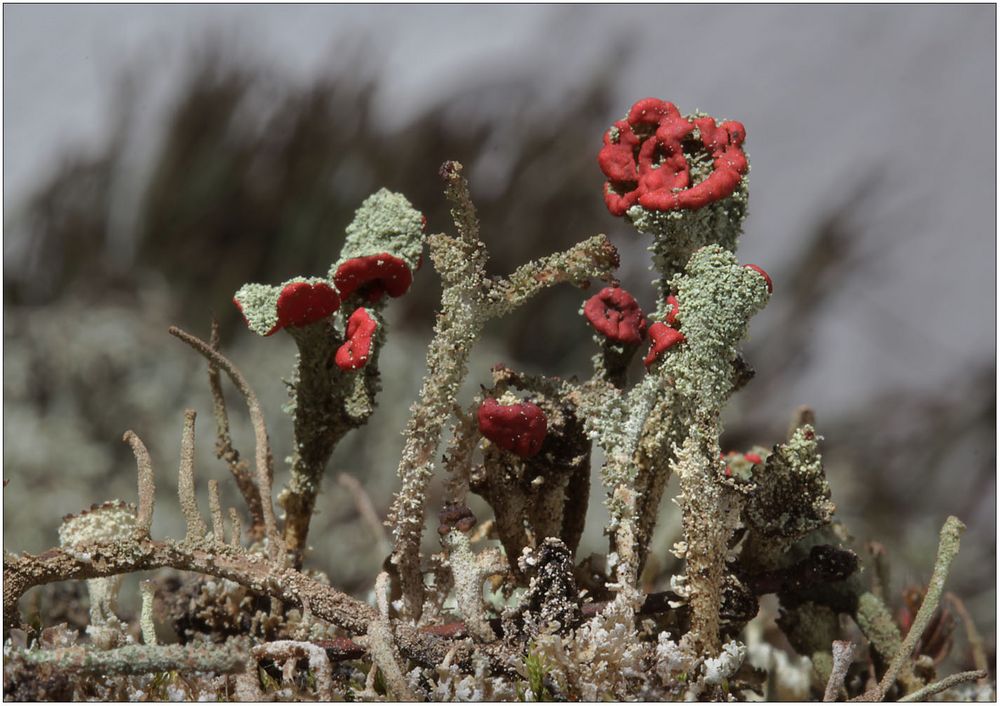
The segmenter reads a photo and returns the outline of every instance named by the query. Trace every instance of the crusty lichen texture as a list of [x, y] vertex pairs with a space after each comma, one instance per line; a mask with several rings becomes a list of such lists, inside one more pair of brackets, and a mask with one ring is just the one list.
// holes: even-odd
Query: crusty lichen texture
[[[335, 263], [277, 285], [247, 283], [233, 297], [251, 331], [265, 338], [285, 330], [297, 347], [285, 410], [293, 418], [294, 450], [277, 480], [264, 409], [247, 377], [220, 350], [217, 324], [209, 342], [173, 327], [169, 332], [207, 360], [218, 456], [233, 477], [239, 496], [207, 482], [207, 521], [195, 462], [195, 409], [170, 422], [180, 429], [177, 499], [186, 525], [182, 539], [152, 538], [156, 471], [138, 433], [124, 432], [136, 460], [138, 504], [110, 501], [64, 520], [56, 547], [37, 556], [4, 552], [4, 688], [12, 700], [587, 700], [926, 699], [936, 694], [994, 696], [981, 639], [967, 626], [974, 668], [939, 679], [934, 658], [948, 650], [946, 615], [937, 610], [964, 525], [948, 517], [928, 586], [911, 622], [898, 623], [880, 551], [878, 571], [861, 571], [865, 556], [836, 517], [815, 413], [800, 407], [784, 440], [754, 439], [738, 450], [722, 447], [724, 409], [754, 375], [740, 348], [777, 286], [761, 267], [740, 262], [736, 249], [747, 207], [748, 181], [744, 126], [646, 97], [606, 132], [600, 160], [608, 209], [647, 238], [658, 289], [656, 301], [638, 301], [617, 278], [618, 252], [607, 236], [597, 234], [499, 277], [487, 273], [489, 254], [503, 239], [482, 234], [461, 164], [447, 161], [440, 170], [454, 232], [425, 235], [426, 219], [404, 195], [381, 189], [360, 203]], [[383, 560], [365, 601], [337, 588], [337, 570], [328, 576], [310, 569], [309, 522], [324, 507], [323, 476], [340, 439], [373, 418], [381, 387], [380, 353], [394, 342], [385, 307], [409, 291], [427, 245], [430, 265], [420, 276], [439, 277], [442, 290], [422, 384], [405, 429], [396, 490], [383, 530], [377, 502], [365, 493], [365, 475], [345, 476], [325, 492], [350, 492]], [[593, 371], [586, 379], [493, 365], [492, 383], [467, 396], [463, 389], [478, 343], [498, 316], [530, 316], [533, 297], [560, 283], [580, 287], [579, 330], [592, 334]], [[37, 586], [87, 580], [90, 616], [22, 614], [21, 597]], [[233, 444], [222, 373], [243, 398], [253, 432], [253, 453], [243, 457]], [[590, 505], [604, 499], [606, 553], [581, 547]], [[118, 590], [124, 575], [143, 572], [140, 604], [118, 612]], [[602, 459], [599, 489], [591, 489], [592, 458]], [[666, 542], [654, 539], [664, 525], [681, 528]], [[678, 482], [672, 504], [661, 502], [673, 475]], [[225, 497], [242, 497], [242, 507], [223, 507]], [[948, 604], [964, 615], [959, 597], [948, 594]], [[665, 557], [670, 539], [681, 565]], [[271, 488], [283, 481], [276, 512]]]

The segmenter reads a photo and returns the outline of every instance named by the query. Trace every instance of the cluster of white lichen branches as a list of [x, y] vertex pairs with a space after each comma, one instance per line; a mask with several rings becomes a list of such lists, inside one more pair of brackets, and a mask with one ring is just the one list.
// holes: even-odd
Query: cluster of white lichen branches
[[[138, 465], [138, 506], [111, 500], [64, 519], [58, 547], [36, 556], [4, 553], [5, 688], [21, 699], [67, 698], [544, 700], [649, 700], [778, 698], [787, 682], [805, 683], [801, 697], [916, 700], [957, 688], [990, 690], [981, 643], [966, 616], [977, 669], [938, 680], [934, 669], [943, 657], [942, 590], [963, 525], [949, 517], [928, 587], [903, 628], [894, 619], [879, 555], [866, 573], [834, 514], [812, 411], [797, 411], [787, 440], [737, 453], [720, 447], [725, 404], [754, 376], [739, 347], [772, 294], [772, 279], [758, 266], [740, 264], [735, 253], [747, 207], [749, 169], [741, 123], [681, 113], [670, 103], [645, 98], [607, 131], [599, 158], [608, 209], [647, 237], [659, 293], [647, 312], [616, 278], [618, 251], [600, 234], [499, 277], [487, 275], [488, 246], [458, 162], [440, 168], [455, 233], [424, 236], [425, 219], [404, 196], [381, 189], [359, 207], [338, 259], [325, 276], [295, 277], [279, 286], [248, 284], [234, 298], [251, 330], [265, 337], [286, 330], [299, 347], [290, 389], [295, 448], [276, 514], [271, 496], [275, 472], [263, 409], [251, 386], [219, 348], [216, 326], [209, 342], [174, 328], [171, 333], [207, 359], [219, 458], [225, 461], [247, 507], [222, 509], [217, 482], [208, 482], [209, 521], [196, 503], [194, 410], [185, 412], [177, 493], [188, 528], [182, 541], [151, 538], [155, 474], [140, 436], [126, 432]], [[309, 570], [308, 534], [334, 447], [345, 435], [369, 421], [378, 399], [380, 350], [389, 342], [383, 308], [408, 291], [426, 247], [444, 288], [419, 397], [412, 407], [398, 470], [400, 484], [387, 518], [394, 542], [369, 604], [337, 590], [326, 576]], [[473, 348], [496, 317], [521, 316], [541, 289], [563, 283], [585, 287], [598, 280], [607, 284], [581, 301], [581, 326], [593, 328], [594, 368], [588, 380], [528, 374], [497, 364], [490, 385], [470, 400], [459, 397]], [[29, 589], [66, 580], [86, 580], [90, 612], [84, 636], [68, 625], [26, 625], [18, 602]], [[662, 578], [645, 571], [651, 555], [665, 487], [674, 474], [682, 535], [674, 547], [684, 571]], [[603, 451], [602, 496], [609, 511], [607, 556], [577, 559], [590, 497], [591, 455]], [[249, 411], [255, 445], [252, 467], [232, 444], [221, 374], [238, 389]], [[778, 627], [803, 660], [798, 671], [752, 627], [762, 594], [778, 595]], [[142, 605], [135, 626], [119, 618], [117, 602], [122, 575], [161, 569], [192, 573], [142, 582]], [[377, 513], [358, 480], [345, 479], [365, 519], [377, 522]], [[436, 520], [440, 551], [422, 553], [429, 518]], [[469, 505], [470, 493], [483, 499], [493, 515], [477, 519]], [[444, 505], [432, 508], [430, 486], [444, 482]]]

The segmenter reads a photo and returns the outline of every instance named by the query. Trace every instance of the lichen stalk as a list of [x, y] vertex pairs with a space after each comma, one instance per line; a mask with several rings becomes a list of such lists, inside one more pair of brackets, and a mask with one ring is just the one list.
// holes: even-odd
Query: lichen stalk
[[237, 639], [221, 645], [131, 645], [108, 650], [97, 650], [83, 646], [48, 650], [24, 650], [13, 653], [12, 657], [36, 665], [48, 664], [81, 675], [101, 675], [114, 674], [129, 675], [176, 671], [185, 672], [201, 672], [225, 674], [242, 672], [245, 667], [248, 645], [245, 640]]
[[225, 371], [244, 398], [250, 416], [255, 438], [255, 469], [258, 492], [260, 496], [266, 535], [270, 541], [271, 551], [276, 554], [281, 551], [281, 539], [278, 533], [271, 496], [273, 473], [273, 461], [263, 413], [257, 396], [244, 377], [231, 361], [202, 340], [172, 325], [167, 332], [184, 342]]
[[608, 279], [618, 263], [617, 253], [604, 236], [596, 236], [570, 249], [524, 265], [507, 279], [493, 280], [486, 275], [485, 266], [488, 256], [485, 245], [479, 240], [478, 220], [460, 164], [449, 161], [441, 169], [458, 237], [439, 235], [429, 237], [431, 259], [442, 279], [443, 289], [441, 305], [427, 356], [427, 372], [405, 432], [406, 439], [398, 471], [401, 482], [389, 517], [394, 533], [393, 562], [399, 570], [406, 615], [416, 620], [421, 614], [424, 594], [419, 551], [424, 522], [426, 489], [433, 472], [433, 458], [459, 388], [466, 375], [469, 353], [489, 317], [507, 314], [546, 287], [563, 282], [581, 282], [590, 278]]
[[151, 459], [147, 449], [142, 441], [133, 431], [129, 430], [123, 435], [123, 441], [129, 443], [136, 459], [137, 466], [138, 508], [135, 524], [140, 537], [149, 537], [155, 503], [155, 482]]
[[[217, 458], [225, 460], [243, 498], [251, 521], [249, 530], [252, 540], [259, 540], [264, 534], [264, 520], [260, 494], [253, 477], [246, 463], [232, 444], [227, 407], [221, 384], [220, 366], [209, 358], [208, 372], [209, 384], [213, 402], [213, 415], [215, 419], [217, 432], [216, 449]], [[218, 322], [213, 318], [209, 345], [215, 351], [219, 352], [220, 334]]]
[[737, 383], [734, 364], [738, 354], [737, 346], [747, 334], [749, 319], [766, 304], [770, 294], [761, 275], [738, 265], [732, 253], [714, 244], [700, 249], [692, 255], [684, 274], [673, 279], [671, 285], [677, 292], [685, 341], [658, 363], [660, 379], [672, 381], [680, 423], [686, 426], [686, 437], [675, 450], [674, 471], [679, 477], [681, 493], [679, 497], [686, 548], [686, 575], [692, 612], [692, 641], [702, 653], [717, 654], [721, 646], [718, 631], [723, 579], [728, 540], [738, 524], [741, 507], [738, 494], [722, 484], [723, 470], [720, 460], [721, 411]]
[[185, 412], [185, 421], [182, 435], [180, 469], [178, 476], [178, 493], [180, 504], [186, 523], [186, 532], [185, 541], [194, 542], [203, 540], [208, 530], [198, 510], [194, 485], [194, 440], [196, 412], [188, 408]]
[[324, 471], [337, 442], [349, 431], [350, 427], [339, 422], [337, 408], [345, 393], [337, 394], [337, 389], [346, 387], [340, 370], [331, 364], [331, 356], [339, 343], [336, 333], [326, 320], [305, 327], [289, 329], [298, 347], [296, 372], [292, 384], [295, 447], [292, 458], [290, 478], [287, 486], [279, 495], [279, 502], [285, 511], [283, 538], [286, 548], [296, 566], [301, 566], [310, 522]]
[[457, 529], [451, 529], [441, 540], [448, 554], [448, 559], [454, 579], [455, 595], [459, 610], [465, 622], [466, 629], [478, 642], [487, 643], [495, 641], [496, 636], [491, 627], [483, 606], [482, 586], [485, 579], [490, 573], [497, 573], [495, 568], [491, 571], [481, 566], [470, 546], [468, 538]]
[[400, 665], [400, 657], [395, 647], [396, 641], [389, 615], [387, 592], [388, 594], [389, 577], [386, 572], [381, 572], [375, 582], [375, 593], [378, 606], [377, 617], [370, 624], [366, 633], [366, 642], [374, 664], [378, 666], [386, 681], [390, 696], [398, 700], [415, 701], [416, 697], [410, 688]]
[[439, 443], [444, 423], [450, 413], [452, 403], [466, 374], [469, 353], [485, 321], [483, 294], [488, 285], [484, 270], [486, 258], [485, 246], [478, 238], [478, 225], [465, 182], [459, 175], [459, 169], [453, 167], [446, 178], [446, 192], [453, 204], [453, 216], [461, 237], [431, 236], [429, 240], [431, 258], [443, 281], [442, 302], [427, 355], [426, 372], [419, 396], [405, 431], [405, 441], [398, 472], [402, 484], [394, 500], [389, 517], [394, 536], [393, 562], [398, 569], [403, 592], [405, 614], [413, 619], [418, 619], [422, 611], [424, 590], [420, 566], [420, 543], [424, 522], [426, 489], [433, 472], [432, 460]]
[[212, 528], [213, 541], [218, 542], [224, 542], [224, 524], [220, 499], [218, 481], [211, 478], [208, 482], [208, 489], [210, 513]]
[[895, 682], [900, 672], [909, 659], [938, 606], [951, 565], [959, 550], [961, 533], [965, 530], [965, 525], [953, 516], [949, 516], [941, 529], [938, 550], [932, 574], [920, 607], [900, 648], [874, 691], [867, 694], [865, 700], [881, 701]]
[[157, 645], [157, 640], [154, 619], [155, 586], [153, 582], [144, 580], [139, 583], [141, 599], [140, 626], [142, 636], [144, 644], [149, 645]]

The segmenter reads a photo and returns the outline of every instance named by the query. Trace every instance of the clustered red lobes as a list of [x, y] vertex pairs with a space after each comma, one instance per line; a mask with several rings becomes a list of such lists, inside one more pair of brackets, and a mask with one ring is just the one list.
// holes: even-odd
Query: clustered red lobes
[[645, 317], [634, 297], [624, 289], [617, 287], [607, 287], [588, 299], [584, 306], [584, 314], [589, 323], [600, 333], [612, 341], [625, 344], [639, 344], [645, 335], [647, 324]]
[[495, 398], [486, 398], [480, 406], [478, 412], [478, 426], [482, 435], [501, 448], [524, 458], [532, 457], [540, 451], [547, 432], [547, 419], [542, 409], [533, 403], [527, 402], [511, 405], [500, 405]]
[[[690, 120], [682, 116], [673, 104], [653, 98], [646, 98], [633, 105], [626, 120], [616, 122], [614, 126], [618, 133], [617, 141], [613, 140], [611, 129], [604, 135], [604, 146], [598, 156], [599, 165], [608, 179], [605, 185], [605, 200], [610, 213], [620, 217], [634, 204], [656, 211], [682, 209], [695, 210], [732, 195], [748, 167], [748, 162], [741, 146], [745, 139], [745, 129], [741, 123], [729, 120], [717, 126], [713, 117], [704, 117]], [[702, 146], [712, 158], [714, 170], [706, 179], [691, 186], [690, 170], [682, 145], [696, 127], [699, 131]]]
[[378, 323], [365, 308], [358, 308], [352, 313], [347, 322], [346, 333], [347, 340], [337, 350], [334, 357], [335, 364], [342, 370], [355, 370], [364, 366], [368, 361], [372, 352], [373, 340], [378, 327]]
[[346, 261], [338, 267], [334, 277], [334, 281], [342, 297], [346, 298], [359, 290], [370, 303], [378, 302], [386, 292], [392, 297], [399, 297], [408, 290], [412, 282], [412, 272], [403, 260], [388, 253], [380, 253], [372, 255], [356, 257]]
[[684, 341], [685, 337], [681, 332], [661, 322], [656, 322], [649, 327], [649, 336], [651, 340], [651, 346], [649, 351], [643, 360], [644, 364], [648, 367], [654, 363], [664, 352], [675, 345]]

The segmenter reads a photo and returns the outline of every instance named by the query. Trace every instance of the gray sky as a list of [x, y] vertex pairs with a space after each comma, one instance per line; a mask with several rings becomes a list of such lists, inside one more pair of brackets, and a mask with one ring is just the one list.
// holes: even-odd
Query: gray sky
[[325, 70], [337, 60], [339, 44], [366, 33], [384, 73], [378, 103], [387, 126], [397, 124], [453, 88], [495, 76], [536, 77], [546, 97], [583, 85], [588, 74], [615, 61], [614, 42], [627, 40], [640, 50], [619, 69], [621, 114], [635, 99], [649, 95], [671, 100], [686, 112], [698, 108], [746, 123], [751, 163], [751, 213], [740, 257], [775, 271], [792, 258], [798, 236], [820, 209], [849, 195], [858, 178], [879, 167], [885, 178], [879, 199], [856, 218], [866, 232], [864, 267], [845, 284], [816, 334], [821, 357], [787, 406], [807, 401], [828, 413], [854, 407], [875, 386], [932, 387], [976, 362], [993, 359], [995, 344], [995, 8], [991, 6], [546, 6], [8, 5], [4, 7], [4, 191], [6, 216], [67, 148], [100, 144], [108, 132], [115, 78], [123, 67], [146, 62], [154, 71], [142, 89], [141, 120], [147, 142], [153, 141], [163, 106], [178, 85], [185, 57], [209, 29], [240, 51], [280, 73], [304, 78]]

